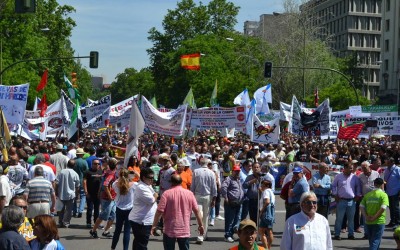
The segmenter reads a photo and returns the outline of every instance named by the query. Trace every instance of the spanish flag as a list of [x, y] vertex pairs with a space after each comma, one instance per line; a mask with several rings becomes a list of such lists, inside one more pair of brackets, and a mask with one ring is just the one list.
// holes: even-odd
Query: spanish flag
[[181, 67], [185, 69], [192, 70], [200, 70], [200, 53], [197, 53], [193, 54], [181, 55]]

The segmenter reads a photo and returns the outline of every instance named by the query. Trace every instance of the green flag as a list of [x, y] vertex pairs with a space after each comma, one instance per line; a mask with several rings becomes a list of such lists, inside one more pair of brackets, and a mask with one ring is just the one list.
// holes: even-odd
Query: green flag
[[73, 87], [72, 83], [70, 82], [68, 78], [64, 75], [64, 81], [66, 85], [69, 95], [70, 98], [73, 99], [80, 99], [80, 97], [78, 89]]
[[154, 95], [153, 98], [150, 99], [150, 103], [154, 106], [153, 107], [157, 109], [158, 107], [157, 103], [156, 98]]
[[188, 104], [188, 106], [195, 109], [197, 108], [196, 105], [194, 98], [193, 92], [191, 87], [183, 102], [183, 104]]
[[218, 106], [217, 99], [217, 80], [216, 80], [214, 89], [212, 93], [212, 95], [210, 101], [211, 107]]

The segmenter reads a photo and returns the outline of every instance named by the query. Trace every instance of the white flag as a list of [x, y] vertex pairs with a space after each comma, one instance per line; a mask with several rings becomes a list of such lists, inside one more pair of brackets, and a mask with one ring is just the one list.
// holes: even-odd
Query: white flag
[[254, 94], [254, 100], [255, 98], [258, 104], [259, 102], [261, 106], [265, 95], [265, 98], [268, 103], [272, 103], [272, 95], [271, 84], [269, 84], [265, 86], [258, 89]]
[[247, 88], [242, 92], [234, 99], [233, 103], [236, 105], [248, 106], [249, 105], [251, 101], [250, 102], [249, 94]]
[[145, 126], [145, 122], [143, 118], [135, 101], [133, 101], [132, 105], [130, 118], [129, 123], [129, 132], [126, 151], [124, 161], [124, 165], [126, 168], [130, 157], [134, 154], [137, 156], [138, 154], [138, 139], [143, 133]]

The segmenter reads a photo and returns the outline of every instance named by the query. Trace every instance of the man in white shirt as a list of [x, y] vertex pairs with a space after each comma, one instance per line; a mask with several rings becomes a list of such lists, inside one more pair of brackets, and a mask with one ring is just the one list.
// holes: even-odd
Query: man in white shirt
[[11, 190], [9, 183], [9, 180], [7, 176], [3, 175], [3, 169], [1, 165], [0, 168], [0, 215], [4, 207], [8, 206], [10, 201], [12, 197]]
[[332, 250], [333, 248], [330, 229], [328, 220], [323, 216], [317, 213], [317, 198], [314, 192], [306, 192], [301, 196], [300, 203], [301, 209], [302, 211], [292, 216], [286, 221], [280, 247], [281, 250], [301, 250], [305, 249], [310, 250]]
[[265, 150], [261, 152], [261, 155], [259, 161], [262, 162], [273, 162], [277, 161], [277, 159], [274, 150], [274, 146], [270, 143], [269, 142], [266, 146]]
[[38, 153], [35, 158], [34, 163], [37, 164], [33, 166], [29, 169], [28, 178], [29, 180], [33, 179], [35, 177], [34, 174], [35, 169], [37, 166], [41, 166], [43, 169], [43, 177], [47, 180], [51, 182], [53, 184], [56, 178], [56, 177], [51, 167], [44, 165], [45, 161], [45, 158], [43, 154], [42, 153]]
[[129, 215], [129, 220], [131, 225], [134, 238], [132, 245], [132, 249], [141, 250], [147, 250], [147, 247], [150, 235], [153, 222], [157, 208], [157, 202], [158, 194], [153, 190], [152, 185], [154, 178], [154, 174], [153, 170], [145, 168], [141, 171], [140, 176], [140, 181], [135, 190], [134, 194], [133, 207]]
[[51, 155], [50, 158], [50, 163], [56, 166], [56, 175], [58, 175], [60, 173], [62, 169], [66, 169], [69, 159], [67, 156], [63, 155], [62, 151], [63, 149], [63, 144], [57, 144], [56, 148], [57, 152], [56, 153]]

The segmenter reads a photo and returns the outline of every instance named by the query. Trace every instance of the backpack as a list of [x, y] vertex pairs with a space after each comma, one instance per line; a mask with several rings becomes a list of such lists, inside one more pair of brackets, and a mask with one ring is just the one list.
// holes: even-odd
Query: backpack
[[223, 161], [222, 164], [222, 168], [224, 173], [229, 173], [231, 172], [231, 168], [229, 163], [229, 159], [228, 161]]

